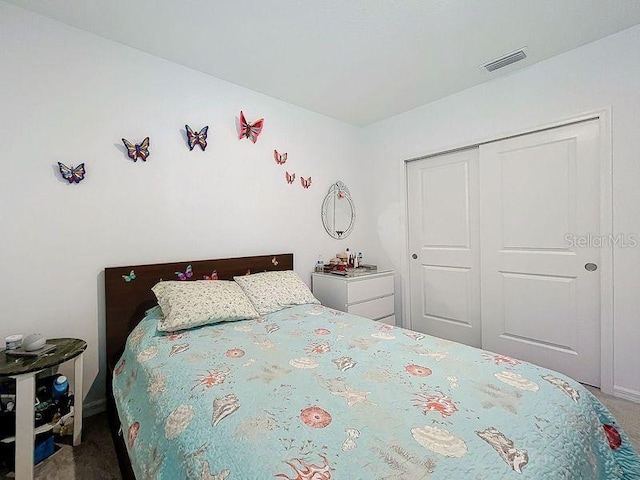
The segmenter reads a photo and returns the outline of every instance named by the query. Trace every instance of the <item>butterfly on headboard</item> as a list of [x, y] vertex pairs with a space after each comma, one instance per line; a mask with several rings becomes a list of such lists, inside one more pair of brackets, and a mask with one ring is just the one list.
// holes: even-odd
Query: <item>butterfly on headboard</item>
[[134, 270], [131, 270], [129, 274], [130, 275], [122, 275], [123, 280], [127, 283], [131, 282], [131, 281], [136, 279], [136, 276]]
[[84, 163], [79, 164], [77, 167], [68, 167], [60, 162], [58, 162], [59, 170], [62, 178], [66, 180], [70, 183], [78, 183], [84, 179], [85, 173]]
[[184, 281], [193, 276], [193, 270], [191, 265], [189, 263], [186, 268], [184, 273], [182, 272], [175, 272], [175, 275], [177, 275], [179, 279], [179, 280]]
[[256, 143], [257, 139], [261, 132], [264, 123], [264, 119], [262, 118], [252, 123], [247, 122], [244, 115], [242, 111], [240, 113], [240, 130], [239, 139], [246, 138], [250, 139], [254, 143]]
[[207, 132], [209, 127], [207, 125], [198, 132], [193, 130], [189, 125], [185, 125], [187, 133], [189, 149], [193, 150], [197, 144], [200, 146], [201, 150], [205, 150], [207, 146]]
[[122, 138], [123, 143], [127, 149], [127, 153], [129, 157], [135, 162], [140, 158], [145, 162], [149, 155], [148, 149], [150, 141], [148, 136], [139, 144], [133, 144], [126, 140], [127, 139]]
[[205, 275], [203, 276], [203, 280], [217, 280], [219, 279], [218, 275], [217, 270], [213, 270], [210, 276], [209, 275]]

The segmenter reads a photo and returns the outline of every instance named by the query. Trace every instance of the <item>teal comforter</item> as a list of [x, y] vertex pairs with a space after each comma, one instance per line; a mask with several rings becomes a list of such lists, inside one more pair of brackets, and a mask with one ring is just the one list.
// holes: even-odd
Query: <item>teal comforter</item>
[[575, 381], [556, 373], [518, 360], [367, 320], [320, 306], [309, 305], [290, 308], [256, 320], [222, 323], [171, 335], [156, 332], [159, 309], [152, 309], [130, 336], [113, 378], [114, 393], [133, 469], [138, 479], [260, 480], [265, 479], [316, 480], [398, 479], [496, 480], [501, 479], [640, 479], [640, 459], [607, 409]]

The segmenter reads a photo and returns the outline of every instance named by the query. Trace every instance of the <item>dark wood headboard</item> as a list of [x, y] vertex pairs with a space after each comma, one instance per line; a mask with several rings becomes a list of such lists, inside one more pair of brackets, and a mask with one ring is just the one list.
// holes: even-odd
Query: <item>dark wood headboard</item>
[[[188, 265], [192, 266], [193, 276], [188, 280], [202, 280], [205, 275], [211, 275], [213, 270], [217, 270], [218, 278], [222, 280], [230, 280], [235, 276], [266, 271], [285, 270], [293, 270], [293, 253], [210, 260], [187, 261], [147, 265], [139, 265], [105, 268], [106, 322], [106, 359], [111, 369], [123, 351], [128, 335], [144, 316], [145, 311], [158, 304], [151, 288], [161, 280], [178, 280], [177, 272], [184, 272]], [[125, 277], [129, 277], [132, 270], [136, 277], [127, 282]]]

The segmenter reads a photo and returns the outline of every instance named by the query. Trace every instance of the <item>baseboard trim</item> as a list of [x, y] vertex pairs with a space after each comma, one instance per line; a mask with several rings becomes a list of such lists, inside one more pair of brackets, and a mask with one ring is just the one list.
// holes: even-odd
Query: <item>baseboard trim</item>
[[93, 416], [106, 411], [106, 399], [101, 399], [83, 404], [83, 418], [85, 418]]
[[614, 385], [614, 396], [635, 402], [640, 404], [640, 391], [635, 390], [622, 387]]

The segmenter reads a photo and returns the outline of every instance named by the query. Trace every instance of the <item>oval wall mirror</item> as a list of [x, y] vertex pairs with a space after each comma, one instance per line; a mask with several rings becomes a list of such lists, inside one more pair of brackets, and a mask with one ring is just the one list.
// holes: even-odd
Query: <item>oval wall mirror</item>
[[332, 237], [338, 239], [346, 238], [350, 234], [353, 229], [356, 217], [354, 204], [348, 189], [344, 183], [338, 181], [330, 187], [322, 206], [322, 218], [323, 224], [328, 234]]

